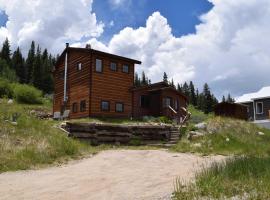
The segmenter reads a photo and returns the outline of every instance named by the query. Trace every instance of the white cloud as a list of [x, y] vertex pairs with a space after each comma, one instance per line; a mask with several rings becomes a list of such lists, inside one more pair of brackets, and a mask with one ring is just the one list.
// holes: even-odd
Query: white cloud
[[270, 18], [270, 0], [237, 0], [239, 1], [231, 0], [224, 1], [218, 0], [211, 0], [214, 6], [209, 12], [200, 17], [201, 22], [196, 28], [196, 33], [180, 37], [173, 36], [171, 29], [166, 19], [158, 12], [153, 13], [147, 20], [146, 26], [135, 29], [127, 27], [114, 36], [106, 47], [102, 43], [95, 41], [92, 46], [98, 48], [101, 46], [111, 52], [142, 60], [143, 64], [142, 67], [138, 66], [139, 71], [145, 70], [153, 81], [160, 81], [164, 71], [168, 72], [169, 76], [175, 80], [180, 82], [192, 80], [202, 87], [203, 82], [208, 82], [212, 88], [219, 96], [229, 91], [235, 95], [261, 88], [264, 85], [270, 85], [269, 75], [270, 73], [270, 28], [269, 24]]
[[131, 0], [109, 0], [109, 1], [113, 8], [117, 8], [125, 6], [126, 7], [127, 7], [131, 4]]
[[59, 52], [67, 41], [74, 42], [79, 41], [83, 38], [92, 37], [97, 37], [102, 34], [104, 25], [100, 22], [97, 22], [95, 13], [92, 13], [92, 0], [79, 0], [75, 1], [71, 0], [62, 0], [58, 1], [52, 0], [27, 0], [23, 1], [19, 0], [0, 0], [0, 10], [4, 10], [8, 17], [6, 28], [1, 27], [0, 32], [0, 42], [8, 35], [14, 47], [18, 45], [25, 49], [27, 49], [33, 39], [38, 42], [42, 47], [46, 47], [54, 52]]

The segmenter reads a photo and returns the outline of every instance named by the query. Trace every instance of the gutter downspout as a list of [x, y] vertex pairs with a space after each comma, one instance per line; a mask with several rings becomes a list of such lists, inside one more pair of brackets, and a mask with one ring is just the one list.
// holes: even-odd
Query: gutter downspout
[[68, 60], [68, 50], [67, 52], [69, 45], [69, 43], [66, 43], [66, 51], [65, 60], [65, 64], [64, 79], [64, 95], [63, 99], [64, 103], [64, 110], [66, 109], [67, 99], [68, 101], [67, 92], [67, 76]]

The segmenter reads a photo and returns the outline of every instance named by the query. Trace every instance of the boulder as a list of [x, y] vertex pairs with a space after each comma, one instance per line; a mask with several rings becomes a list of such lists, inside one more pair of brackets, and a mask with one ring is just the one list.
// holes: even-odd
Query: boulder
[[188, 139], [191, 140], [199, 138], [204, 136], [206, 133], [201, 132], [197, 131], [190, 131], [187, 136]]
[[266, 134], [262, 132], [258, 132], [257, 135], [262, 136]]
[[9, 99], [7, 103], [8, 104], [13, 104], [13, 100], [11, 99]]
[[194, 126], [198, 129], [206, 129], [207, 125], [205, 122], [201, 122], [203, 123], [199, 123]]

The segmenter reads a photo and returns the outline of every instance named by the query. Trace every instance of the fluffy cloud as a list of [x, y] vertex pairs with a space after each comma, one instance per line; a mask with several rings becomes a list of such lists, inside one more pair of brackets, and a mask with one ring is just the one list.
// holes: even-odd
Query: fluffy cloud
[[270, 28], [269, 24], [270, 16], [270, 0], [237, 0], [239, 1], [231, 0], [224, 1], [218, 0], [211, 0], [214, 6], [209, 12], [200, 17], [201, 23], [196, 26], [196, 33], [180, 37], [173, 36], [171, 29], [166, 19], [158, 12], [153, 13], [147, 20], [146, 26], [135, 29], [128, 27], [124, 29], [114, 36], [107, 46], [95, 40], [90, 41], [94, 47], [141, 60], [143, 63], [142, 67], [137, 67], [140, 71], [144, 69], [153, 81], [160, 81], [164, 71], [168, 72], [169, 76], [176, 81], [180, 82], [192, 80], [201, 86], [204, 82], [210, 83], [211, 88], [216, 92], [218, 96], [230, 92], [234, 95], [239, 95], [242, 93], [258, 89], [264, 85], [270, 85], [269, 77], [270, 71], [270, 37]]
[[110, 4], [114, 7], [112, 8], [118, 8], [124, 6], [125, 6], [125, 7], [130, 5], [131, 4], [131, 0], [109, 0]]
[[100, 36], [103, 31], [103, 24], [98, 22], [94, 13], [92, 13], [92, 0], [79, 0], [75, 1], [71, 0], [62, 0], [58, 1], [52, 0], [27, 0], [23, 1], [19, 0], [0, 0], [0, 10], [4, 10], [8, 17], [6, 27], [0, 27], [0, 43], [4, 37], [9, 37], [13, 46], [20, 45], [23, 49], [27, 49], [31, 41], [34, 40], [38, 42], [41, 46], [46, 47], [54, 52], [59, 52], [67, 41], [74, 42], [79, 41], [83, 38]]

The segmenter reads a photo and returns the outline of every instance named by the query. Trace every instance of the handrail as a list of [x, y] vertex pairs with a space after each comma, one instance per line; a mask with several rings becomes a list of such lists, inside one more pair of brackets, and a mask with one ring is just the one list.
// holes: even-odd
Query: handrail
[[177, 110], [176, 112], [169, 104], [168, 108], [173, 112], [175, 113], [173, 114], [177, 114]]

